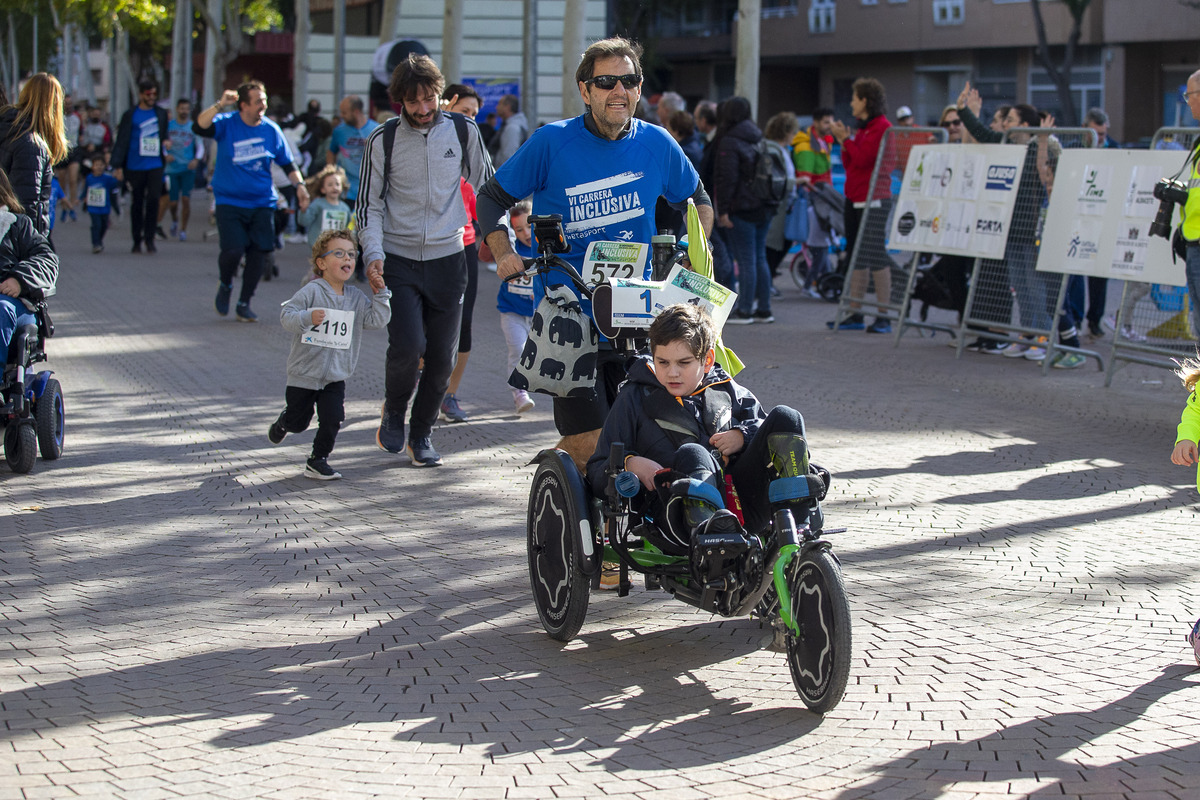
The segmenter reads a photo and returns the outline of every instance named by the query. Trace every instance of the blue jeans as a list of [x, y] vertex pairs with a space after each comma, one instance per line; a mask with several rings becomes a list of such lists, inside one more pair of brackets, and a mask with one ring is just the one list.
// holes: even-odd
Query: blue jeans
[[110, 218], [110, 214], [103, 214], [89, 213], [91, 224], [91, 236], [93, 248], [103, 246], [103, 240], [109, 226]]
[[764, 315], [770, 313], [770, 299], [771, 277], [766, 257], [766, 238], [770, 223], [770, 218], [760, 222], [752, 222], [731, 214], [730, 246], [738, 267], [739, 288], [738, 311], [746, 314], [750, 313], [757, 298], [757, 312]]
[[1193, 324], [1195, 330], [1200, 331], [1200, 243], [1189, 243], [1186, 248], [1185, 271]]
[[1047, 296], [1047, 283], [1044, 275], [1036, 272], [1037, 249], [1034, 245], [1009, 242], [1005, 257], [1008, 269], [1009, 279], [1015, 291], [1019, 308], [1021, 326], [1040, 331], [1048, 331], [1050, 327], [1050, 310], [1052, 302]]
[[36, 324], [36, 318], [19, 299], [13, 298], [6, 295], [0, 295], [0, 353], [7, 357], [8, 349], [16, 329], [27, 324]]

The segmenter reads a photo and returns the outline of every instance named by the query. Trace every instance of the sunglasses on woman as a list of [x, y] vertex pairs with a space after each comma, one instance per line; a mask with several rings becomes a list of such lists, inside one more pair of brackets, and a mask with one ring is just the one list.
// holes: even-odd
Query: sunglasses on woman
[[584, 82], [606, 91], [614, 89], [619, 81], [627, 90], [632, 90], [641, 84], [642, 80], [642, 76], [635, 74], [620, 75], [622, 76], [610, 75], [599, 75], [591, 78]]
[[941, 123], [941, 127], [946, 128], [960, 126], [963, 124], [961, 120], [957, 119], [949, 120], [945, 122]]

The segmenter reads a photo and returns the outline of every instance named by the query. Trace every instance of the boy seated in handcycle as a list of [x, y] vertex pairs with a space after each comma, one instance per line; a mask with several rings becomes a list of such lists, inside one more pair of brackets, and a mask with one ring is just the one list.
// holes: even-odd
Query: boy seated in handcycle
[[[610, 448], [615, 441], [625, 445], [625, 470], [635, 473], [648, 493], [639, 510], [658, 520], [666, 542], [655, 542], [667, 553], [685, 555], [693, 533], [741, 530], [735, 515], [724, 507], [722, 471], [731, 476], [745, 519], [745, 531], [759, 533], [777, 508], [792, 508], [797, 526], [806, 522], [816, 530], [823, 524], [819, 504], [828, 480], [808, 481], [809, 466], [803, 419], [797, 410], [779, 405], [766, 415], [753, 394], [735, 382], [715, 361], [716, 328], [708, 313], [695, 304], [676, 304], [665, 309], [649, 327], [650, 356], [639, 356], [629, 362], [628, 377], [604, 423], [597, 448], [587, 464], [587, 477], [595, 497], [606, 496]], [[821, 487], [815, 497], [814, 483]]]

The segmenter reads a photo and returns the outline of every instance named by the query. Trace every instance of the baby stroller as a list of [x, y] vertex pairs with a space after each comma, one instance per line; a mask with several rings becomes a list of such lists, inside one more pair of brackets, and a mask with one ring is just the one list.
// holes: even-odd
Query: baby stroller
[[[834, 267], [815, 278], [815, 287], [821, 298], [829, 302], [838, 302], [841, 293], [846, 269], [844, 234], [845, 230], [843, 211], [845, 199], [831, 184], [818, 183], [809, 188], [808, 199], [811, 211], [809, 230], [804, 250], [807, 257], [810, 247], [823, 245], [817, 243], [828, 243], [827, 257], [834, 260]], [[812, 268], [811, 257], [793, 260], [793, 279], [801, 288], [809, 283], [807, 271]], [[795, 274], [801, 263], [805, 266], [805, 273], [802, 277]]]
[[56, 460], [62, 453], [64, 434], [64, 406], [61, 387], [50, 370], [34, 371], [33, 365], [46, 360], [45, 341], [53, 335], [54, 327], [44, 299], [35, 306], [36, 323], [17, 327], [9, 347], [0, 389], [0, 426], [3, 430], [4, 455], [9, 468], [16, 473], [30, 473], [39, 449], [44, 460]]

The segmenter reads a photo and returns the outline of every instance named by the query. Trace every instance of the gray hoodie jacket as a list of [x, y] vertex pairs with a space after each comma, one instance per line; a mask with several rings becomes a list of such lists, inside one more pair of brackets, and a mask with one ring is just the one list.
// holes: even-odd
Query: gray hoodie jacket
[[494, 171], [476, 124], [468, 119], [467, 155], [464, 163], [461, 145], [452, 119], [439, 112], [428, 130], [414, 129], [402, 115], [396, 131], [387, 199], [382, 199], [384, 158], [383, 139], [386, 124], [375, 129], [368, 138], [364, 152], [361, 180], [355, 213], [359, 241], [365, 263], [384, 259], [385, 252], [419, 261], [428, 261], [452, 255], [464, 249], [462, 228], [469, 223], [460, 188], [460, 176], [477, 189], [492, 176]]
[[[344, 380], [353, 374], [359, 355], [362, 330], [383, 328], [390, 320], [390, 290], [384, 289], [370, 298], [356, 287], [348, 285], [343, 286], [344, 294], [338, 295], [324, 279], [316, 278], [300, 289], [293, 297], [282, 304], [281, 323], [285, 330], [295, 334], [287, 363], [287, 385], [310, 389], [321, 389], [331, 383]], [[318, 308], [355, 312], [351, 346], [347, 349], [338, 349], [302, 343], [302, 336], [312, 325], [312, 310]]]

